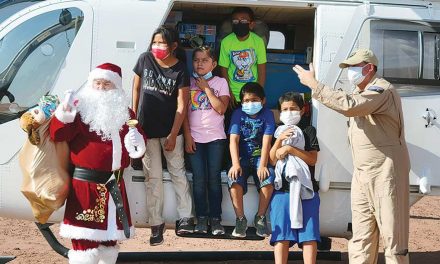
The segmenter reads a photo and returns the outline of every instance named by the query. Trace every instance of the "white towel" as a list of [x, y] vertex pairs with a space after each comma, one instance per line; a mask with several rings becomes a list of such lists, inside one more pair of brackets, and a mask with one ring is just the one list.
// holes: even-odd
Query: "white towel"
[[[312, 199], [314, 195], [313, 185], [311, 180], [311, 176], [308, 165], [301, 159], [293, 155], [289, 155], [282, 160], [278, 160], [276, 164], [274, 186], [277, 191], [282, 187], [282, 177], [284, 176], [289, 184], [289, 209], [291, 224], [291, 228], [298, 229], [303, 227], [302, 203], [301, 202], [302, 199]], [[303, 150], [305, 143], [304, 136], [300, 128], [296, 126], [291, 126], [283, 125], [278, 127], [275, 133], [276, 138], [288, 128], [294, 128], [294, 132], [291, 137], [283, 141], [282, 146], [289, 145]]]

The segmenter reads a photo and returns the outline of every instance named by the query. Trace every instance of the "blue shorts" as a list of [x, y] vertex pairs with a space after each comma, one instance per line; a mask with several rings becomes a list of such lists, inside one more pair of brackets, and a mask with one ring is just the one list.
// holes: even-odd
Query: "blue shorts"
[[228, 177], [228, 185], [230, 189], [233, 184], [239, 184], [243, 189], [243, 194], [247, 194], [247, 181], [249, 176], [252, 175], [258, 192], [262, 187], [273, 184], [275, 176], [274, 168], [268, 164], [267, 169], [268, 167], [269, 175], [264, 181], [260, 181], [258, 177], [257, 172], [260, 161], [260, 157], [256, 157], [249, 159], [240, 159], [240, 165], [242, 169], [242, 175], [237, 178], [236, 180], [232, 180], [232, 179]]
[[319, 219], [319, 210], [320, 200], [319, 195], [316, 191], [313, 199], [306, 200], [302, 200], [303, 218], [303, 228], [299, 229], [292, 229], [291, 226], [289, 208], [289, 192], [274, 191], [270, 204], [270, 217], [272, 232], [270, 243], [273, 246], [275, 242], [284, 241], [290, 241], [289, 245], [290, 247], [297, 243], [302, 244], [303, 242], [314, 241], [320, 242]]

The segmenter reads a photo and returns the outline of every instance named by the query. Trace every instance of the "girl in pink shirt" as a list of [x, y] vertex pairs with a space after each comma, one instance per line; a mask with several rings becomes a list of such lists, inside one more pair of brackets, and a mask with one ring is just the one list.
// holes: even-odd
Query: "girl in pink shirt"
[[190, 100], [187, 117], [184, 123], [185, 149], [189, 156], [193, 173], [193, 191], [197, 220], [197, 224], [194, 231], [198, 233], [208, 233], [208, 219], [210, 222], [212, 235], [224, 235], [224, 229], [221, 225], [221, 207], [222, 197], [221, 178], [220, 174], [221, 170], [223, 154], [226, 141], [226, 135], [224, 131], [224, 114], [229, 103], [230, 95], [227, 80], [223, 78], [211, 75], [213, 70], [218, 64], [212, 50], [208, 47], [203, 46], [195, 49], [193, 53], [193, 70], [190, 86]]

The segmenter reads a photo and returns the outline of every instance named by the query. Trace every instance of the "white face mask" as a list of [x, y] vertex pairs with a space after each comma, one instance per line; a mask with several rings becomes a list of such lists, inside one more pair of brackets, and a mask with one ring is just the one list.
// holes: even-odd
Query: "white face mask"
[[301, 116], [300, 111], [282, 111], [280, 114], [280, 121], [284, 123], [286, 125], [294, 125], [298, 124], [301, 119]]
[[363, 67], [349, 67], [347, 72], [347, 76], [350, 83], [354, 85], [357, 85], [361, 83], [365, 78], [365, 77], [362, 73]]

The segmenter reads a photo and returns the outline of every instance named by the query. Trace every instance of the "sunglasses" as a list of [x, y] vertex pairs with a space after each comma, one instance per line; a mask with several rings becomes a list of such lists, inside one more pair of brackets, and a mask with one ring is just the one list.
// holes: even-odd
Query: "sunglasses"
[[245, 24], [249, 24], [250, 22], [249, 20], [243, 19], [239, 20], [237, 19], [233, 19], [232, 22], [234, 24], [240, 24], [238, 23]]

